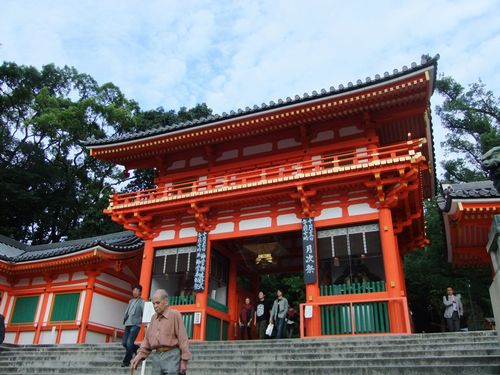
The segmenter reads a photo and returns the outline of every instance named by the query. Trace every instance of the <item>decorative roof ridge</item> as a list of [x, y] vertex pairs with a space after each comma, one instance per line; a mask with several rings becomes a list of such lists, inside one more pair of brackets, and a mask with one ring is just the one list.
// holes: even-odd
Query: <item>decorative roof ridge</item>
[[439, 207], [442, 211], [448, 212], [451, 208], [453, 199], [466, 199], [470, 200], [479, 199], [483, 199], [500, 198], [500, 194], [496, 189], [492, 181], [490, 180], [479, 181], [456, 183], [451, 183], [441, 184], [441, 194], [437, 199]]
[[[228, 113], [216, 114], [190, 121], [181, 122], [134, 133], [126, 133], [119, 135], [114, 135], [110, 137], [97, 139], [92, 136], [84, 141], [83, 145], [90, 147], [94, 145], [102, 145], [109, 144], [121, 141], [137, 139], [156, 135], [176, 130], [185, 129], [222, 120], [235, 119], [239, 117], [269, 110], [319, 99], [333, 95], [342, 94], [378, 83], [382, 83], [433, 65], [436, 66], [440, 57], [438, 53], [432, 58], [427, 54], [422, 55], [420, 64], [412, 62], [409, 69], [405, 64], [400, 70], [394, 68], [392, 74], [386, 71], [382, 75], [376, 74], [373, 79], [370, 77], [366, 77], [364, 82], [359, 78], [355, 84], [351, 81], [345, 85], [340, 83], [337, 90], [334, 86], [330, 86], [329, 90], [321, 89], [319, 93], [315, 90], [310, 93], [305, 92], [302, 96], [296, 94], [293, 99], [290, 96], [285, 99], [272, 100], [268, 103], [263, 103], [260, 105], [255, 105], [251, 108], [247, 106], [244, 110], [240, 108], [236, 110], [232, 110]], [[434, 71], [434, 80], [436, 75], [436, 71]]]
[[15, 248], [19, 250], [26, 251], [26, 248], [30, 246], [26, 244], [25, 244], [6, 236], [0, 234], [0, 243], [3, 243], [7, 245]]
[[72, 240], [64, 241], [53, 243], [27, 246], [26, 251], [37, 251], [51, 249], [67, 247], [78, 246], [91, 246], [99, 244], [107, 244], [109, 240], [135, 236], [133, 231], [122, 231], [109, 234]]

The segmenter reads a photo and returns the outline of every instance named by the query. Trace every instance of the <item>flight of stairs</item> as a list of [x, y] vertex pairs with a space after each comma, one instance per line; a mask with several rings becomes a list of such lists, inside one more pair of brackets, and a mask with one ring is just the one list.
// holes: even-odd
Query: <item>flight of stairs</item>
[[[442, 375], [475, 374], [481, 375], [500, 374], [500, 345], [497, 335], [492, 331], [475, 332], [351, 337], [315, 339], [265, 340], [212, 342], [194, 343], [190, 346], [193, 356], [188, 368], [188, 375], [251, 374], [344, 374], [382, 374], [386, 375], [397, 374], [438, 374]], [[95, 375], [130, 374], [130, 369], [119, 367], [125, 350], [117, 343], [103, 344], [45, 346], [16, 346], [4, 345], [0, 347], [0, 375], [15, 374], [33, 374], [46, 375], [50, 374]], [[140, 374], [140, 368], [134, 374]]]

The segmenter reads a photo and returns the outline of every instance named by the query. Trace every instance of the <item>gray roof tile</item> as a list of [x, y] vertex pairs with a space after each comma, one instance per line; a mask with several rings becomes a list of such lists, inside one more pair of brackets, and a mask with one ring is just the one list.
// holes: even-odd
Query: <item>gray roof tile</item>
[[76, 240], [66, 241], [51, 244], [37, 245], [30, 246], [16, 241], [4, 236], [0, 235], [0, 260], [16, 263], [34, 260], [46, 259], [62, 255], [70, 254], [96, 246], [100, 246], [112, 251], [121, 252], [135, 251], [143, 246], [143, 241], [135, 236], [132, 231], [126, 231], [111, 234]]
[[464, 183], [450, 184], [442, 184], [442, 196], [438, 197], [438, 204], [441, 210], [445, 211], [449, 211], [453, 199], [475, 199], [496, 198], [500, 199], [500, 195], [494, 186], [492, 181], [488, 180], [480, 181]]
[[284, 106], [299, 103], [318, 98], [325, 97], [334, 93], [338, 94], [370, 85], [381, 80], [389, 80], [414, 71], [437, 64], [439, 54], [432, 58], [428, 55], [422, 55], [420, 65], [414, 62], [411, 63], [411, 68], [404, 66], [402, 70], [394, 69], [392, 74], [384, 71], [383, 78], [378, 74], [375, 75], [373, 80], [368, 76], [364, 82], [358, 79], [356, 85], [349, 81], [346, 88], [343, 84], [338, 85], [338, 91], [332, 85], [329, 90], [322, 89], [319, 94], [316, 90], [311, 93], [304, 93], [303, 96], [295, 95], [294, 98], [288, 97], [284, 100], [280, 99], [276, 101], [270, 101], [269, 105], [263, 102], [261, 106], [255, 105], [251, 108], [247, 107], [243, 110], [231, 111], [230, 114], [224, 112], [220, 115], [209, 116], [205, 118], [201, 118], [196, 121], [188, 121], [139, 132], [123, 134], [116, 134], [110, 137], [99, 139], [91, 137], [83, 142], [86, 146], [102, 145], [143, 138], [148, 136], [168, 133], [175, 130], [184, 129], [197, 125], [207, 124], [217, 121], [222, 118], [233, 118], [263, 111], [269, 108]]

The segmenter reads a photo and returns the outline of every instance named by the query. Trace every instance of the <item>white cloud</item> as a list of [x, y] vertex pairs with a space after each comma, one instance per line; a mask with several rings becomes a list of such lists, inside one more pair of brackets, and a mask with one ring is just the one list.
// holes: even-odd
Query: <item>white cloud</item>
[[123, 90], [127, 97], [137, 100], [143, 109], [159, 108], [173, 109], [205, 102], [217, 112], [227, 111], [347, 83], [419, 61], [421, 53], [440, 54], [439, 71], [452, 76], [465, 84], [475, 82], [479, 77], [500, 96], [500, 70], [498, 66], [498, 53], [500, 45], [500, 10], [495, 0], [430, 1], [331, 1], [327, 0], [291, 1], [280, 0], [268, 1], [154, 1], [140, 2], [128, 0], [102, 1], [53, 1], [49, 2], [2, 0], [0, 13], [0, 59], [40, 67], [48, 63], [75, 66], [78, 70], [89, 74], [102, 83], [111, 81]]

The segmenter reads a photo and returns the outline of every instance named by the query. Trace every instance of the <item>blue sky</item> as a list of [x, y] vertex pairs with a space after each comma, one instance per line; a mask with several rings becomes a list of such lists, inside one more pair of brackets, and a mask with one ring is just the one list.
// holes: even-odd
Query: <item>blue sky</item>
[[[217, 113], [330, 87], [382, 73], [419, 61], [422, 53], [441, 54], [438, 71], [453, 77], [463, 84], [471, 84], [480, 78], [500, 97], [500, 2], [495, 0], [440, 1], [339, 1], [299, 0], [245, 1], [84, 1], [53, 1], [1, 0], [0, 5], [0, 60], [39, 67], [48, 63], [73, 66], [82, 73], [88, 73], [101, 83], [113, 82], [131, 99], [138, 101], [142, 109], [190, 107], [203, 101]], [[434, 115], [436, 147], [445, 137]], [[435, 94], [433, 105], [440, 100]]]

